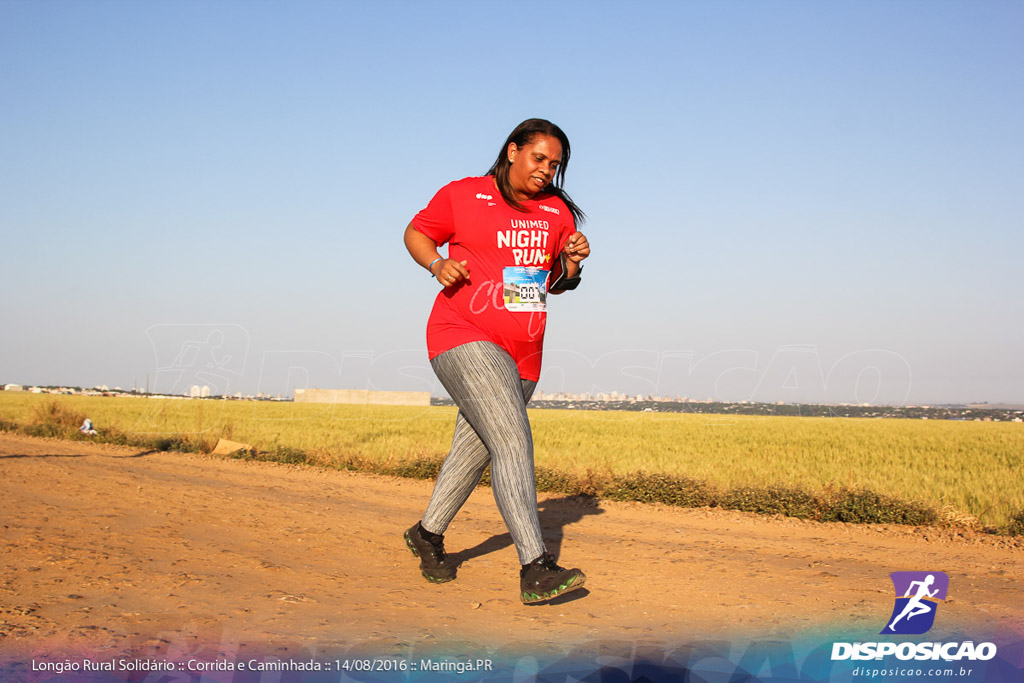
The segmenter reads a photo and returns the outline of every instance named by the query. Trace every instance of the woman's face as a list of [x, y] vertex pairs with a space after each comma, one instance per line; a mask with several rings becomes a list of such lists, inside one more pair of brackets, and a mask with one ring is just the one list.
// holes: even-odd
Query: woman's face
[[550, 184], [561, 161], [562, 147], [557, 138], [545, 135], [536, 135], [528, 144], [518, 147], [512, 142], [507, 149], [508, 158], [511, 163], [509, 178], [511, 185], [519, 200], [531, 198]]

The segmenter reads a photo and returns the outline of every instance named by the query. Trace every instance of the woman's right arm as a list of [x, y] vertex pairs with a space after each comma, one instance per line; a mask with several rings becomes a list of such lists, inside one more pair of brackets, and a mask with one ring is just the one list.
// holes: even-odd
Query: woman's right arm
[[446, 287], [452, 286], [469, 277], [469, 272], [466, 267], [467, 261], [461, 262], [441, 257], [437, 249], [437, 245], [434, 240], [415, 229], [410, 222], [405, 231], [404, 242], [406, 247], [412, 257], [418, 264], [427, 269]]

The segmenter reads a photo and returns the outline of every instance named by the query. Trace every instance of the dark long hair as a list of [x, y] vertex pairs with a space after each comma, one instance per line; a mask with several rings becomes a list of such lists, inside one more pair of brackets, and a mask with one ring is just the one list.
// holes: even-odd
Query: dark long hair
[[585, 214], [572, 200], [562, 187], [566, 170], [570, 157], [570, 143], [564, 132], [556, 125], [547, 120], [534, 118], [523, 121], [510, 134], [499, 151], [497, 158], [487, 174], [495, 177], [496, 184], [502, 196], [507, 203], [518, 210], [525, 211], [524, 207], [515, 199], [509, 176], [510, 163], [507, 156], [509, 144], [514, 143], [519, 147], [530, 144], [537, 135], [551, 136], [559, 140], [562, 148], [562, 158], [552, 181], [542, 192], [557, 196], [567, 205], [577, 224], [583, 222]]

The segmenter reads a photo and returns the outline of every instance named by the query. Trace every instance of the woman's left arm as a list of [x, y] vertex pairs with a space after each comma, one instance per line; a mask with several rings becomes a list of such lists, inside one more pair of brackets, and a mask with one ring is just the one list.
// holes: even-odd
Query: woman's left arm
[[[588, 240], [582, 232], [576, 231], [568, 239], [561, 253], [565, 254], [566, 273], [564, 277], [571, 278], [578, 276], [581, 269], [581, 261], [590, 255], [590, 249]], [[561, 281], [561, 259], [556, 259], [551, 276], [552, 282]], [[548, 293], [555, 295], [562, 294], [564, 290], [552, 289]]]
[[576, 231], [568, 240], [563, 250], [567, 257], [568, 277], [574, 277], [579, 274], [581, 261], [590, 255], [590, 250], [589, 243], [585, 235], [581, 231]]

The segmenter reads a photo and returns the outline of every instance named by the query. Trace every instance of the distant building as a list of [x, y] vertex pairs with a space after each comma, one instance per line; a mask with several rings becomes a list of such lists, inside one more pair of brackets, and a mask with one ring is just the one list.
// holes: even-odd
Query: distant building
[[24, 391], [24, 387], [22, 385], [14, 384], [7, 384], [3, 386], [5, 391]]

